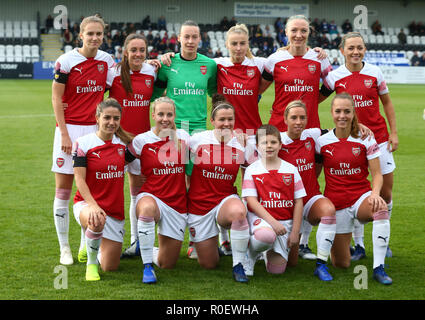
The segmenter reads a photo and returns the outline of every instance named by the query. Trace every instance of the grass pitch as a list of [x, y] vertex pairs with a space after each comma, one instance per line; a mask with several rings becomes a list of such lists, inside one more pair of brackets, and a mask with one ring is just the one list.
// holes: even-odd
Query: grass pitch
[[[183, 247], [180, 259], [175, 270], [157, 270], [158, 284], [151, 286], [141, 284], [142, 270], [141, 259], [123, 260], [117, 272], [101, 273], [101, 281], [94, 283], [85, 282], [85, 265], [77, 262], [71, 266], [59, 268], [59, 248], [53, 221], [52, 208], [54, 193], [54, 176], [51, 170], [51, 155], [55, 123], [51, 103], [51, 81], [37, 80], [0, 80], [1, 107], [0, 112], [0, 195], [0, 242], [2, 246], [0, 253], [0, 300], [51, 300], [97, 299], [136, 300], [234, 300], [296, 300], [323, 299], [354, 300], [363, 299], [378, 300], [382, 299], [413, 300], [425, 298], [424, 240], [425, 222], [423, 217], [425, 193], [425, 122], [421, 116], [425, 107], [423, 85], [390, 85], [390, 92], [396, 111], [400, 148], [395, 153], [396, 165], [394, 188], [394, 207], [391, 222], [391, 237], [390, 244], [394, 257], [386, 260], [388, 274], [393, 278], [394, 284], [387, 287], [379, 284], [372, 279], [372, 260], [371, 223], [365, 229], [366, 259], [353, 263], [351, 267], [345, 270], [329, 268], [335, 280], [330, 283], [323, 283], [313, 276], [314, 262], [301, 260], [296, 268], [289, 268], [284, 275], [269, 275], [261, 261], [257, 263], [254, 276], [248, 285], [235, 283], [231, 275], [231, 257], [223, 257], [217, 270], [202, 270], [197, 262], [186, 258], [187, 239]], [[76, 262], [81, 230], [70, 211], [70, 243]], [[269, 111], [275, 95], [271, 87], [263, 96], [260, 104], [262, 119], [266, 123], [270, 116]], [[323, 128], [331, 128], [330, 98], [318, 107]], [[353, 286], [359, 273], [353, 271], [358, 264], [367, 267], [366, 289], [358, 290]], [[129, 244], [130, 233], [129, 221], [126, 221], [125, 247]], [[310, 239], [310, 246], [315, 250], [315, 227]], [[126, 212], [128, 212], [129, 191], [127, 183], [125, 192], [126, 200]], [[323, 190], [323, 174], [319, 179]], [[237, 183], [240, 191], [240, 178]]]

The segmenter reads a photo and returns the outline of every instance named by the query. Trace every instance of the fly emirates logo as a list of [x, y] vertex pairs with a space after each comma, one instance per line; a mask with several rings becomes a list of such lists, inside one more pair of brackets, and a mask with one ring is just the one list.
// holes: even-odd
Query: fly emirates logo
[[101, 180], [111, 179], [120, 178], [124, 177], [124, 171], [118, 170], [118, 166], [114, 165], [108, 165], [107, 170], [107, 172], [96, 172], [96, 179]]
[[96, 80], [87, 80], [87, 85], [85, 86], [77, 86], [76, 89], [76, 93], [85, 93], [100, 92], [104, 91], [104, 90], [103, 86], [99, 85], [96, 85]]
[[223, 88], [223, 95], [232, 95], [249, 96], [254, 94], [252, 89], [246, 89], [244, 88], [242, 83], [234, 82], [232, 88], [224, 87]]
[[153, 168], [153, 174], [156, 175], [160, 175], [179, 174], [184, 173], [184, 168], [181, 166], [175, 166], [175, 162], [171, 161], [164, 161], [163, 164], [165, 168]]
[[213, 179], [224, 180], [230, 181], [233, 180], [233, 175], [225, 173], [225, 168], [219, 166], [215, 166], [213, 172], [203, 169], [202, 171], [202, 175], [207, 178]]
[[294, 80], [293, 84], [285, 84], [284, 87], [284, 91], [287, 92], [313, 92], [313, 87], [314, 86], [305, 84], [305, 80], [301, 79], [294, 79]]
[[359, 167], [355, 168], [351, 168], [350, 163], [340, 163], [340, 168], [330, 168], [330, 174], [339, 176], [348, 175], [353, 175], [360, 174], [361, 172], [361, 168]]
[[196, 84], [193, 82], [186, 81], [185, 84], [185, 88], [174, 88], [173, 91], [174, 95], [205, 95], [205, 90], [203, 89], [196, 88]]
[[296, 159], [296, 161], [299, 173], [300, 172], [307, 171], [313, 169], [313, 163], [310, 162], [309, 164], [306, 160], [307, 159], [302, 158], [300, 159]]
[[142, 94], [134, 94], [134, 99], [132, 100], [128, 99], [124, 99], [123, 102], [123, 107], [149, 107], [150, 105], [150, 99], [144, 99], [144, 95]]
[[266, 200], [260, 199], [260, 204], [265, 208], [292, 208], [294, 205], [294, 200], [291, 200], [281, 199], [281, 193], [277, 192], [269, 192], [269, 200]]
[[369, 99], [370, 100], [364, 100], [363, 95], [353, 95], [353, 99], [355, 103], [355, 107], [368, 107], [373, 105], [373, 100]]

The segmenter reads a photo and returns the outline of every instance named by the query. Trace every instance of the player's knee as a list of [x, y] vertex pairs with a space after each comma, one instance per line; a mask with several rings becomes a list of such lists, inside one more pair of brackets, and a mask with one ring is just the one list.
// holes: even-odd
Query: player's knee
[[275, 274], [281, 274], [285, 272], [287, 264], [286, 262], [279, 264], [272, 264], [271, 262], [267, 262], [266, 269], [268, 273]]
[[270, 245], [274, 243], [276, 239], [276, 234], [272, 229], [268, 228], [260, 228], [254, 231], [254, 238], [257, 240]]
[[143, 216], [148, 217], [152, 217], [154, 216], [157, 209], [157, 206], [155, 202], [153, 201], [139, 201], [136, 208], [136, 213], [138, 217]]
[[199, 260], [199, 264], [202, 268], [207, 269], [215, 269], [217, 267], [218, 263], [218, 261], [212, 260]]

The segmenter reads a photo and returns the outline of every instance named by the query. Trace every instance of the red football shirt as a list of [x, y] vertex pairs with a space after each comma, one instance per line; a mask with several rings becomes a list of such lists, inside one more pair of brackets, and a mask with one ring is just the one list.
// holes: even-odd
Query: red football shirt
[[363, 69], [359, 72], [350, 72], [345, 65], [339, 67], [335, 70], [329, 73], [324, 82], [325, 86], [329, 89], [338, 93], [347, 92], [352, 96], [355, 103], [355, 109], [359, 122], [363, 124], [373, 131], [376, 140], [379, 144], [388, 141], [389, 135], [385, 119], [380, 113], [379, 100], [379, 96], [388, 93], [388, 89], [382, 73], [378, 67], [365, 62]]
[[319, 60], [315, 51], [310, 49], [304, 56], [292, 56], [287, 50], [279, 50], [268, 57], [265, 66], [265, 71], [272, 76], [275, 83], [275, 99], [272, 108], [272, 114], [269, 123], [277, 127], [282, 132], [286, 131], [287, 127], [284, 121], [284, 112], [288, 103], [294, 100], [301, 100], [306, 104], [308, 116], [308, 120], [306, 128], [320, 128], [320, 122], [318, 114], [318, 103], [320, 79], [325, 77], [332, 68], [328, 60], [329, 59]]
[[[217, 66], [217, 92], [225, 96], [235, 109], [235, 129], [240, 129], [250, 135], [254, 135], [256, 131], [262, 124], [258, 107], [258, 91], [262, 73], [264, 69], [265, 58], [254, 57], [253, 59], [245, 58], [243, 62], [239, 64], [232, 63], [228, 57], [215, 59]], [[252, 130], [247, 131], [248, 128]]]
[[150, 100], [152, 95], [154, 82], [156, 78], [155, 68], [148, 64], [144, 63], [142, 69], [138, 72], [134, 72], [130, 71], [130, 75], [133, 93], [127, 94], [121, 82], [120, 69], [118, 68], [111, 68], [108, 73], [107, 84], [109, 88], [109, 97], [115, 98], [119, 102], [122, 107], [122, 114], [121, 125], [123, 129], [135, 135], [145, 132], [150, 130]]
[[114, 61], [108, 53], [98, 50], [97, 55], [93, 58], [87, 58], [80, 54], [77, 48], [60, 56], [55, 63], [55, 80], [59, 82], [62, 80], [61, 74], [66, 76], [65, 90], [62, 98], [62, 102], [68, 104], [64, 111], [66, 124], [85, 125], [92, 125], [96, 124], [95, 115], [96, 108], [99, 102], [103, 101], [106, 84], [108, 69], [114, 65]]
[[376, 158], [380, 156], [379, 147], [374, 139], [367, 139], [363, 140], [349, 136], [347, 139], [337, 139], [333, 130], [317, 138], [316, 150], [323, 156], [323, 164], [326, 184], [324, 194], [328, 198], [332, 201], [336, 208], [338, 210], [352, 206], [363, 194], [371, 190], [371, 186], [368, 177], [369, 173], [368, 168], [368, 160]]
[[[74, 145], [73, 152], [74, 156], [86, 158], [86, 182], [90, 190], [91, 194], [99, 206], [110, 216], [120, 220], [124, 220], [124, 184], [125, 148], [125, 144], [115, 135], [111, 141], [103, 141], [94, 133], [80, 137], [77, 139]], [[85, 200], [77, 189], [74, 199], [74, 203]]]

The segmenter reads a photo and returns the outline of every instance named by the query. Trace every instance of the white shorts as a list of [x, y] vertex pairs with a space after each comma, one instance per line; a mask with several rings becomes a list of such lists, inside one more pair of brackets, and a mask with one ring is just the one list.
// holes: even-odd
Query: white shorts
[[[354, 222], [357, 217], [357, 213], [359, 208], [362, 203], [371, 193], [371, 191], [368, 191], [361, 196], [352, 206], [340, 210], [336, 210], [336, 234], [343, 234], [352, 233], [354, 229]], [[358, 221], [361, 223], [363, 222]]]
[[308, 215], [312, 207], [316, 201], [322, 198], [325, 198], [322, 194], [318, 194], [309, 199], [303, 208], [303, 217], [300, 229], [300, 234], [304, 232], [304, 231], [311, 230], [311, 225], [308, 220]]
[[[125, 220], [119, 220], [109, 216], [107, 216], [103, 231], [102, 237], [110, 240], [122, 243], [124, 237], [125, 231], [124, 227], [125, 223]], [[79, 201], [73, 205], [73, 210], [74, 216], [79, 225], [81, 226], [80, 218], [80, 214], [83, 208], [89, 205], [84, 201]]]
[[[293, 220], [278, 220], [284, 226], [287, 231], [283, 236], [277, 236], [272, 248], [272, 250], [279, 254], [286, 260], [288, 260], [288, 256], [290, 249], [287, 245], [288, 238], [292, 230]], [[264, 227], [268, 228], [273, 229], [268, 222], [260, 218], [253, 213], [248, 211], [248, 221], [250, 230], [250, 234], [253, 235], [256, 229]]]
[[219, 231], [216, 223], [218, 214], [223, 204], [229, 199], [235, 198], [240, 199], [238, 195], [234, 194], [224, 198], [221, 202], [207, 213], [208, 214], [202, 215], [188, 214], [188, 224], [190, 241], [195, 242], [200, 242], [211, 238], [218, 235]]
[[187, 213], [182, 214], [178, 212], [158, 198], [154, 195], [149, 193], [144, 192], [137, 195], [136, 203], [141, 199], [146, 196], [150, 196], [155, 200], [159, 210], [160, 214], [160, 218], [158, 224], [158, 233], [164, 236], [166, 236], [180, 241], [184, 241], [185, 231], [187, 224]]
[[387, 146], [388, 146], [388, 142], [384, 142], [384, 143], [379, 144], [380, 152], [381, 154], [379, 158], [380, 162], [381, 171], [382, 175], [388, 174], [394, 171], [396, 167], [395, 164], [394, 158], [392, 152], [388, 151]]
[[140, 159], [136, 159], [126, 165], [125, 167], [126, 171], [134, 175], [141, 175], [141, 168]]
[[[67, 154], [61, 150], [61, 133], [59, 127], [56, 127], [55, 131], [53, 147], [53, 152], [52, 156], [53, 162], [51, 171], [56, 173], [69, 174], [74, 174], [73, 167], [73, 160], [71, 154]], [[77, 138], [97, 131], [97, 125], [77, 125], [67, 124], [67, 129], [73, 145]]]

